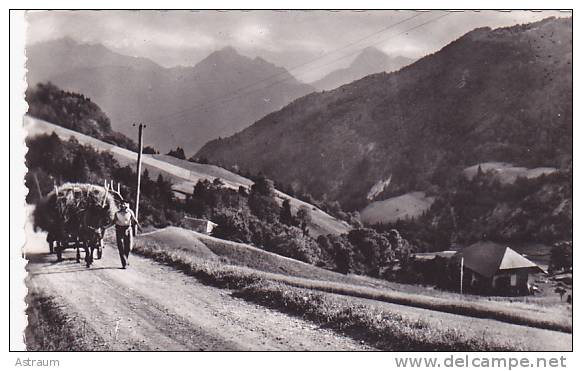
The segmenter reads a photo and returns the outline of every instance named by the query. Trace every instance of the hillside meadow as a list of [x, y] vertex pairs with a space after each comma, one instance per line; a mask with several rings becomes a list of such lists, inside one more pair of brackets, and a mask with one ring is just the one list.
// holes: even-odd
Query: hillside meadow
[[167, 228], [139, 236], [135, 245], [134, 252], [180, 269], [207, 283], [233, 289], [240, 289], [259, 282], [267, 281], [293, 287], [299, 289], [395, 304], [427, 310], [446, 316], [453, 315], [461, 315], [466, 317], [483, 318], [515, 324], [570, 333], [572, 329], [571, 306], [567, 304], [557, 305], [546, 305], [535, 300], [495, 297], [482, 297], [471, 295], [463, 295], [426, 288], [418, 285], [399, 284], [352, 275], [345, 275], [329, 271], [258, 249], [248, 245], [226, 241], [189, 231], [181, 231], [177, 228]]

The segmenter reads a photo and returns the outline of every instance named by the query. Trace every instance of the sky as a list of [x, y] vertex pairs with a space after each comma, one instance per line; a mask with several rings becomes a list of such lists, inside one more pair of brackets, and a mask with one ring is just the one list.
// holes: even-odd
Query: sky
[[83, 43], [99, 43], [121, 54], [148, 58], [165, 67], [194, 65], [214, 51], [231, 45], [241, 54], [254, 58], [258, 56], [277, 65], [285, 67], [301, 81], [311, 82], [336, 69], [346, 67], [364, 47], [373, 46], [390, 55], [417, 58], [435, 52], [472, 29], [485, 26], [494, 28], [532, 22], [551, 16], [563, 17], [571, 14], [557, 11], [509, 11], [472, 11], [456, 12], [434, 11], [425, 12], [407, 11], [302, 11], [298, 10], [284, 11], [91, 11], [35, 11], [27, 13], [27, 43], [30, 44], [67, 37]]

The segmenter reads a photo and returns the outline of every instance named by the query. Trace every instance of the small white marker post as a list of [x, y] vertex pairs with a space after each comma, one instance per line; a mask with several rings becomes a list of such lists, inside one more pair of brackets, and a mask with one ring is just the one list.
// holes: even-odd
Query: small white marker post
[[461, 256], [461, 295], [463, 292], [463, 266], [465, 263], [465, 258]]

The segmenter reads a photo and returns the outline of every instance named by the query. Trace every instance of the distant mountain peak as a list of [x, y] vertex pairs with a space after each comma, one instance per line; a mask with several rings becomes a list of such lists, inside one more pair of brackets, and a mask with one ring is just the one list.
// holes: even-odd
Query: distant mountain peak
[[53, 77], [63, 72], [67, 73], [72, 69], [101, 67], [106, 66], [128, 67], [146, 69], [158, 69], [162, 67], [148, 58], [131, 56], [118, 53], [99, 43], [81, 42], [70, 37], [65, 37], [33, 44], [26, 47], [28, 75], [29, 81], [36, 82], [46, 81], [48, 77]]
[[381, 68], [388, 63], [391, 58], [385, 53], [376, 48], [372, 47], [367, 47], [357, 56], [351, 64], [352, 67], [356, 66], [360, 66], [364, 65], [371, 68]]
[[208, 56], [197, 63], [196, 67], [200, 69], [209, 68], [214, 68], [218, 66], [238, 66], [245, 65], [253, 61], [249, 58], [240, 54], [236, 49], [231, 46], [227, 46], [209, 54]]
[[230, 46], [229, 46], [224, 47], [224, 48], [216, 50], [208, 55], [204, 60], [217, 60], [246, 58], [237, 51], [234, 47]]
[[213, 53], [215, 53], [223, 55], [230, 55], [241, 56], [237, 50], [234, 47], [230, 46], [226, 46], [221, 49]]
[[215, 74], [216, 73], [223, 75], [225, 70], [236, 71], [243, 74], [248, 74], [248, 76], [265, 74], [269, 75], [278, 74], [288, 74], [289, 83], [298, 83], [288, 72], [285, 68], [276, 65], [258, 56], [253, 58], [239, 53], [233, 46], [228, 46], [219, 50], [213, 52], [207, 57], [201, 61], [196, 66], [197, 73]]
[[259, 64], [261, 64], [275, 66], [274, 64], [270, 62], [259, 56], [257, 56], [252, 60], [255, 62]]
[[372, 46], [369, 46], [362, 50], [356, 58], [356, 60], [362, 58], [367, 58], [371, 57], [376, 58], [385, 58], [389, 57], [387, 54], [380, 50]]
[[377, 48], [373, 46], [369, 46], [365, 48], [364, 48], [361, 53], [377, 53], [386, 54]]
[[[126, 56], [99, 44], [83, 44], [69, 38], [44, 42], [27, 46], [27, 80], [30, 86], [43, 82], [51, 81], [65, 90], [83, 94], [98, 104], [111, 119], [112, 126], [117, 130], [126, 134], [135, 134], [127, 122], [142, 121], [152, 123], [149, 136], [150, 143], [163, 152], [180, 145], [188, 152], [197, 150], [206, 142], [217, 137], [231, 135], [297, 98], [312, 92], [313, 88], [294, 79], [286, 70], [263, 59], [245, 56], [231, 46], [216, 50], [194, 66], [165, 68], [146, 58]], [[284, 76], [276, 85], [269, 81], [260, 86], [255, 83], [271, 76]], [[253, 85], [242, 94], [232, 94], [236, 90]], [[211, 102], [202, 109], [193, 108], [201, 103]], [[216, 98], [229, 97], [226, 102], [217, 102]], [[171, 119], [160, 122], [163, 115], [169, 115]]]
[[362, 50], [347, 68], [334, 71], [330, 73], [320, 80], [312, 84], [320, 90], [330, 90], [372, 74], [383, 72], [391, 72], [399, 69], [413, 62], [412, 59], [400, 56], [390, 56], [382, 51], [372, 46], [369, 46]]

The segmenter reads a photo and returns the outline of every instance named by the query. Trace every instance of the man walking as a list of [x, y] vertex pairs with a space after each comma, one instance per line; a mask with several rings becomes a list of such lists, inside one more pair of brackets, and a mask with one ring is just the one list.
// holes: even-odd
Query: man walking
[[129, 207], [129, 203], [125, 202], [121, 204], [120, 209], [115, 215], [116, 239], [122, 266], [124, 270], [129, 263], [128, 260], [132, 245], [132, 223], [138, 226], [140, 225], [137, 221], [133, 212]]

